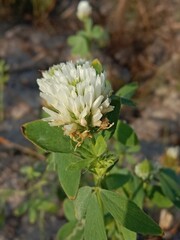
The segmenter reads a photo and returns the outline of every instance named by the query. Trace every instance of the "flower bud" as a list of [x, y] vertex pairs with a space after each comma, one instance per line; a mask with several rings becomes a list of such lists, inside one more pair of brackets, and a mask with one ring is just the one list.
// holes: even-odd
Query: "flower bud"
[[77, 12], [76, 14], [79, 20], [83, 20], [91, 15], [92, 9], [88, 1], [80, 1], [77, 8]]
[[144, 160], [144, 161], [140, 163], [135, 166], [135, 174], [140, 178], [144, 180], [145, 180], [149, 177], [151, 170], [151, 166], [148, 160]]

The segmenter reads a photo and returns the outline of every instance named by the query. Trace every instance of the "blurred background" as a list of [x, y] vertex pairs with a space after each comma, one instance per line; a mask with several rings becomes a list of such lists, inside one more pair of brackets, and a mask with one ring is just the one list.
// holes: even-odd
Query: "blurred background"
[[[14, 211], [24, 198], [23, 191], [29, 184], [27, 175], [31, 180], [31, 170], [28, 166], [34, 166], [38, 169], [45, 167], [42, 163], [43, 157], [22, 135], [20, 129], [21, 125], [29, 121], [41, 118], [41, 103], [36, 79], [41, 76], [41, 71], [47, 69], [54, 64], [68, 60], [75, 59], [67, 42], [67, 38], [74, 34], [82, 28], [82, 24], [76, 16], [76, 10], [79, 0], [0, 0], [0, 110], [1, 114], [0, 131], [0, 234], [0, 240], [53, 239], [59, 227], [64, 221], [63, 215], [61, 211], [56, 214], [41, 217], [45, 223], [39, 226], [30, 224], [27, 216]], [[141, 142], [143, 155], [155, 162], [159, 161], [166, 166], [171, 167], [180, 173], [180, 4], [179, 0], [130, 0], [97, 0], [91, 0], [93, 22], [104, 28], [108, 35], [108, 39], [103, 46], [93, 46], [92, 57], [100, 60], [104, 66], [114, 91], [118, 90], [121, 86], [131, 82], [137, 82], [139, 87], [134, 99], [137, 105], [133, 108], [127, 107], [122, 108], [120, 117], [130, 123], [135, 130]], [[172, 221], [164, 227], [167, 231], [167, 239], [180, 240], [179, 230], [180, 226], [175, 212], [168, 212], [161, 224], [167, 223], [170, 216]], [[169, 161], [167, 155], [169, 146], [177, 153], [173, 161]], [[53, 176], [50, 181], [55, 181]], [[56, 187], [54, 191], [59, 191]]]

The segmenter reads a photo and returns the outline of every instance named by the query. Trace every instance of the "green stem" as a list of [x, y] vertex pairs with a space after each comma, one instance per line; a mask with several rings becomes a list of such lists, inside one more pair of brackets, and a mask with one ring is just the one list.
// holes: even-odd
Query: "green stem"
[[95, 174], [93, 174], [94, 179], [95, 187], [100, 188], [101, 188], [101, 184], [104, 176], [99, 176]]
[[83, 20], [84, 28], [84, 29], [88, 37], [89, 40], [91, 37], [92, 28], [93, 24], [92, 20], [90, 18], [86, 18]]

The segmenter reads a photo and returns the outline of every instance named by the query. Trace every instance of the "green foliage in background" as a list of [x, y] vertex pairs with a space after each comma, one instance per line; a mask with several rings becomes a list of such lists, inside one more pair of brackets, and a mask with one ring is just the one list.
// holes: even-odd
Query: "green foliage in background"
[[4, 12], [10, 10], [14, 16], [20, 18], [25, 17], [26, 14], [30, 14], [28, 15], [35, 20], [42, 20], [46, 18], [47, 18], [48, 14], [54, 9], [56, 4], [56, 0], [5, 0], [7, 1], [0, 0], [0, 5]]
[[75, 35], [69, 37], [68, 39], [68, 43], [70, 46], [72, 55], [74, 55], [80, 57], [91, 57], [92, 52], [93, 54], [93, 49], [104, 47], [107, 45], [108, 41], [108, 34], [106, 30], [102, 27], [98, 25], [94, 25], [92, 19], [88, 18], [87, 18], [82, 21], [83, 23], [84, 28], [76, 33]]
[[[39, 229], [40, 233], [39, 239], [44, 239], [46, 230], [45, 228], [46, 224], [45, 217], [52, 215], [56, 215], [59, 210], [60, 200], [62, 201], [65, 197], [63, 193], [59, 194], [60, 190], [58, 183], [58, 179], [54, 172], [52, 164], [48, 164], [48, 158], [47, 163], [38, 161], [33, 164], [24, 166], [19, 169], [19, 177], [22, 178], [21, 180], [25, 187], [24, 189], [12, 189], [4, 188], [0, 189], [0, 230], [5, 226], [7, 214], [6, 210], [10, 201], [14, 202], [14, 198], [18, 198], [19, 200], [12, 209], [11, 216], [18, 217], [26, 215], [28, 218], [30, 224], [37, 224]], [[52, 186], [52, 182], [54, 183]]]

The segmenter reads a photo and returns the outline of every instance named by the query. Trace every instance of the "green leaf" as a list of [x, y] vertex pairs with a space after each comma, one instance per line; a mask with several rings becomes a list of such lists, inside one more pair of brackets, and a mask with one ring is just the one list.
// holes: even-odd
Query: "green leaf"
[[84, 57], [89, 55], [89, 47], [88, 42], [86, 38], [80, 35], [76, 35], [74, 36], [70, 36], [68, 39], [68, 43], [72, 48], [72, 52], [75, 56], [76, 55]]
[[65, 199], [63, 203], [63, 207], [65, 216], [69, 221], [73, 221], [76, 220], [75, 215], [74, 206], [73, 201], [69, 199]]
[[95, 155], [98, 157], [102, 155], [107, 149], [107, 144], [105, 140], [101, 134], [96, 140], [95, 147], [94, 146]]
[[103, 70], [103, 68], [99, 60], [98, 59], [94, 59], [91, 64], [94, 69], [95, 69], [97, 74], [101, 74]]
[[88, 168], [90, 164], [94, 159], [95, 158], [90, 158], [92, 159], [82, 159], [78, 161], [74, 162], [69, 165], [68, 170], [80, 170]]
[[143, 182], [140, 178], [135, 175], [132, 175], [131, 179], [127, 183], [123, 188], [126, 193], [127, 195], [128, 193], [129, 199], [130, 199], [137, 205], [141, 208], [143, 207], [143, 205], [145, 194], [143, 187]]
[[128, 84], [119, 89], [116, 93], [116, 96], [123, 97], [127, 99], [131, 99], [132, 97], [135, 93], [138, 88], [138, 84], [134, 82], [129, 84]]
[[136, 105], [132, 100], [122, 97], [120, 97], [121, 104], [124, 105], [131, 107], [135, 107]]
[[106, 140], [110, 139], [113, 135], [116, 129], [117, 122], [119, 118], [120, 112], [120, 98], [117, 98], [119, 97], [113, 95], [111, 98], [111, 105], [114, 106], [114, 110], [113, 111], [108, 113], [107, 116], [108, 119], [110, 123], [113, 123], [113, 126], [110, 128], [104, 131], [102, 135], [104, 136]]
[[47, 122], [41, 120], [37, 120], [37, 121], [30, 122], [23, 125], [22, 128], [23, 133], [27, 139], [31, 141], [34, 144], [48, 151], [57, 152], [64, 152], [66, 153], [74, 151], [69, 137], [65, 136], [63, 130], [59, 127], [54, 127], [50, 126]]
[[23, 203], [15, 209], [14, 214], [17, 216], [21, 216], [22, 215], [27, 211], [28, 207], [28, 203], [26, 202]]
[[129, 174], [120, 174], [116, 173], [118, 174], [114, 173], [116, 174], [111, 174], [106, 176], [103, 182], [103, 187], [104, 185], [107, 189], [112, 190], [117, 189], [121, 187], [128, 182], [131, 177], [131, 175]]
[[155, 235], [159, 235], [163, 234], [159, 226], [147, 215], [134, 203], [124, 198], [118, 194], [110, 191], [104, 190], [101, 191], [101, 196], [104, 207], [106, 211], [110, 213], [119, 224], [121, 224], [128, 229], [135, 232], [147, 235], [148, 234]]
[[55, 203], [45, 200], [43, 200], [40, 204], [37, 209], [41, 211], [43, 211], [51, 213], [56, 213], [58, 211], [58, 207]]
[[152, 202], [154, 204], [160, 208], [168, 208], [173, 206], [173, 204], [162, 192], [162, 190], [160, 186], [149, 186], [149, 188], [147, 190], [148, 196], [149, 198]]
[[80, 188], [77, 195], [76, 199], [74, 201], [75, 215], [78, 220], [80, 220], [84, 218], [86, 213], [87, 208], [90, 196], [91, 196], [92, 188], [87, 186]]
[[180, 191], [179, 180], [176, 175], [174, 171], [170, 169], [166, 168], [164, 168], [159, 171], [159, 179], [161, 184], [162, 190], [166, 197], [167, 196], [179, 209], [180, 207]]
[[52, 153], [48, 154], [48, 156], [46, 160], [47, 165], [46, 170], [49, 171], [56, 171], [57, 168], [55, 159], [54, 158]]
[[92, 36], [93, 38], [98, 40], [102, 38], [103, 38], [104, 33], [104, 29], [100, 26], [99, 25], [95, 25], [92, 30]]
[[92, 141], [92, 139], [86, 139], [82, 144], [81, 146], [76, 149], [76, 151], [83, 159], [86, 158], [84, 159], [89, 159], [95, 157], [93, 150], [94, 150], [94, 145]]
[[137, 136], [133, 129], [126, 123], [123, 123], [125, 122], [119, 120], [117, 124], [117, 126], [114, 136], [119, 142], [127, 147], [130, 147], [135, 146], [139, 144]]
[[74, 162], [79, 161], [79, 158], [76, 156], [72, 154], [60, 153], [52, 153], [52, 157], [54, 157], [55, 161], [56, 161], [59, 179], [63, 189], [67, 195], [69, 199], [74, 199], [76, 196], [79, 186], [81, 174], [81, 171], [76, 169], [69, 170], [70, 165]]
[[133, 232], [126, 228], [121, 225], [120, 228], [122, 234], [124, 238], [124, 240], [136, 240], [137, 238], [137, 234], [134, 232]]
[[29, 222], [32, 224], [34, 224], [36, 221], [38, 217], [37, 210], [36, 209], [32, 207], [33, 208], [30, 208], [28, 212]]
[[57, 234], [57, 238], [55, 239], [60, 240], [83, 240], [83, 228], [84, 226], [80, 223], [79, 223], [76, 221], [73, 221], [69, 222], [63, 225], [60, 229]]
[[107, 46], [107, 44], [109, 40], [109, 36], [107, 31], [102, 27], [98, 25], [94, 25], [94, 26], [91, 33], [91, 37], [93, 38], [94, 42], [96, 42], [97, 43], [99, 47], [103, 47]]
[[93, 162], [96, 158], [96, 157], [94, 149], [94, 144], [93, 144], [91, 139], [86, 139], [81, 146], [76, 149], [76, 154], [80, 156], [79, 160], [75, 162], [72, 162], [72, 163], [69, 168], [70, 170], [73, 169], [80, 169], [80, 170], [88, 168], [92, 161]]
[[107, 240], [107, 238], [104, 223], [102, 212], [96, 196], [94, 192], [90, 197], [87, 209], [86, 217], [86, 221], [84, 233], [85, 240], [94, 240], [96, 239], [101, 240]]

